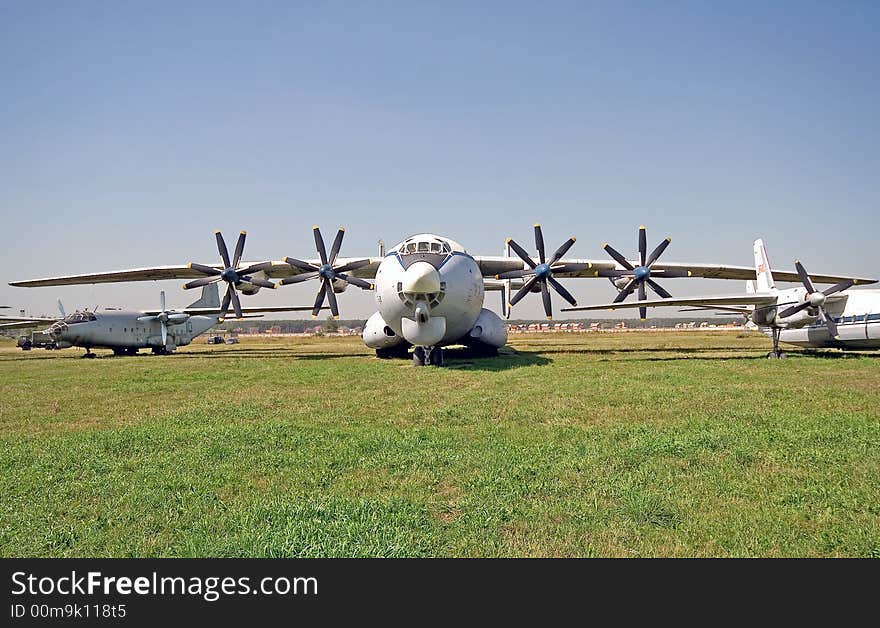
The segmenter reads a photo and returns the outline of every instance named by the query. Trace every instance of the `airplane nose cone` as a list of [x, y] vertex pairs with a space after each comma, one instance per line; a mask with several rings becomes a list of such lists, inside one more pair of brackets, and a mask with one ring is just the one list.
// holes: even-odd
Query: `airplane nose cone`
[[404, 292], [425, 294], [432, 293], [440, 292], [440, 277], [438, 272], [430, 263], [420, 261], [413, 263], [406, 271], [402, 283]]

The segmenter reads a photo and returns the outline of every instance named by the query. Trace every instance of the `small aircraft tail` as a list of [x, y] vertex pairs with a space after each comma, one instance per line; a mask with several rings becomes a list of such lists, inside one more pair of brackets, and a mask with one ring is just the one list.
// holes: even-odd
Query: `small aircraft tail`
[[196, 301], [188, 306], [188, 308], [219, 308], [220, 304], [219, 291], [216, 283], [214, 283], [203, 286], [200, 298]]
[[769, 292], [775, 290], [776, 286], [772, 274], [770, 263], [764, 245], [763, 240], [759, 238], [754, 243], [754, 252], [756, 275], [756, 284], [758, 292]]

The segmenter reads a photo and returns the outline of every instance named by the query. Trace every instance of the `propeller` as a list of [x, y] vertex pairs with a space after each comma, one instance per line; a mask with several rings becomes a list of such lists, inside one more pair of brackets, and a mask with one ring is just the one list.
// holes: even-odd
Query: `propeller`
[[166, 310], [166, 303], [165, 294], [164, 290], [160, 292], [160, 310], [158, 314], [154, 315], [145, 315], [137, 318], [138, 322], [148, 322], [158, 320], [161, 324], [161, 336], [163, 346], [167, 344], [167, 324], [177, 324], [185, 322], [190, 316], [185, 313], [175, 312]]
[[560, 296], [573, 306], [577, 305], [576, 300], [553, 276], [554, 272], [569, 272], [587, 269], [590, 264], [560, 264], [559, 261], [576, 241], [576, 237], [571, 237], [558, 248], [548, 260], [545, 254], [545, 244], [540, 224], [536, 223], [534, 227], [535, 243], [538, 254], [539, 264], [535, 262], [523, 248], [510, 237], [506, 242], [528, 267], [522, 270], [510, 271], [496, 275], [496, 279], [511, 279], [520, 278], [525, 279], [525, 283], [510, 300], [509, 307], [513, 306], [538, 284], [542, 295], [544, 310], [548, 319], [552, 319], [552, 305], [549, 287], [553, 288]]
[[267, 280], [251, 276], [254, 273], [271, 268], [271, 262], [264, 262], [251, 265], [243, 268], [239, 266], [242, 255], [246, 237], [246, 231], [241, 231], [231, 261], [222, 233], [218, 230], [215, 235], [223, 266], [222, 270], [214, 267], [190, 262], [189, 267], [207, 276], [184, 284], [184, 290], [200, 287], [220, 281], [227, 282], [227, 289], [221, 304], [219, 317], [221, 321], [225, 318], [231, 303], [238, 319], [243, 317], [240, 301], [237, 291], [237, 286], [241, 284], [249, 284], [257, 287], [276, 288], [275, 284]]
[[826, 297], [851, 287], [857, 283], [853, 280], [846, 280], [822, 291], [815, 291], [808, 273], [798, 259], [795, 263], [797, 272], [806, 291], [804, 302], [790, 307], [778, 313], [778, 318], [785, 318], [808, 308], [817, 308], [821, 314], [824, 322], [832, 338], [836, 340], [840, 339], [836, 323], [828, 313], [825, 307]]
[[320, 266], [286, 256], [283, 261], [293, 268], [298, 269], [305, 272], [280, 280], [280, 285], [290, 285], [316, 279], [320, 279], [320, 286], [311, 315], [316, 318], [326, 298], [329, 302], [332, 316], [339, 319], [338, 305], [333, 287], [333, 281], [339, 280], [366, 290], [374, 289], [373, 283], [345, 274], [371, 264], [371, 259], [363, 259], [352, 261], [342, 265], [335, 264], [344, 237], [345, 229], [340, 227], [332, 243], [329, 257], [319, 227], [315, 224], [313, 231], [316, 248], [321, 264]]
[[62, 319], [66, 318], [66, 313], [62, 302], [60, 298], [57, 301], [57, 306]]
[[[667, 237], [648, 255], [647, 250], [646, 226], [639, 226], [639, 266], [634, 266], [620, 253], [608, 244], [603, 244], [604, 250], [626, 270], [622, 271], [613, 271], [609, 273], [602, 273], [608, 276], [628, 277], [629, 281], [621, 288], [613, 303], [620, 303], [636, 290], [638, 293], [638, 300], [643, 301], [647, 299], [646, 286], [662, 298], [672, 298], [671, 294], [651, 278], [653, 273], [652, 268], [671, 242], [671, 238]], [[665, 277], [688, 276], [687, 270], [680, 272], [667, 270], [668, 271], [656, 271], [660, 275]], [[640, 307], [639, 311], [641, 320], [646, 320], [647, 312], [646, 307]]]

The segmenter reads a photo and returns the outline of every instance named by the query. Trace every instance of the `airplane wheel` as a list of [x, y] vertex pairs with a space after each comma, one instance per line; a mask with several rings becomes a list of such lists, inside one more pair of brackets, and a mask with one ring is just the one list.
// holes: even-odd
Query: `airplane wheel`
[[424, 348], [416, 346], [413, 352], [413, 366], [425, 366], [426, 362], [426, 352]]
[[777, 352], [770, 352], [767, 356], [768, 359], [784, 359], [787, 355], [783, 352], [775, 353]]

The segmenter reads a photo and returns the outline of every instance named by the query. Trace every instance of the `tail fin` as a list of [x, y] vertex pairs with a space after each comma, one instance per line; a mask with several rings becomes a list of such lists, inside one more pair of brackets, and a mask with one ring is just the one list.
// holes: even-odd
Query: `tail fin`
[[188, 306], [190, 308], [219, 308], [220, 306], [219, 291], [216, 282], [203, 287], [200, 298], [196, 301]]
[[754, 251], [757, 286], [758, 292], [769, 292], [775, 290], [776, 286], [772, 274], [770, 263], [764, 245], [763, 240], [759, 238], [754, 243]]

